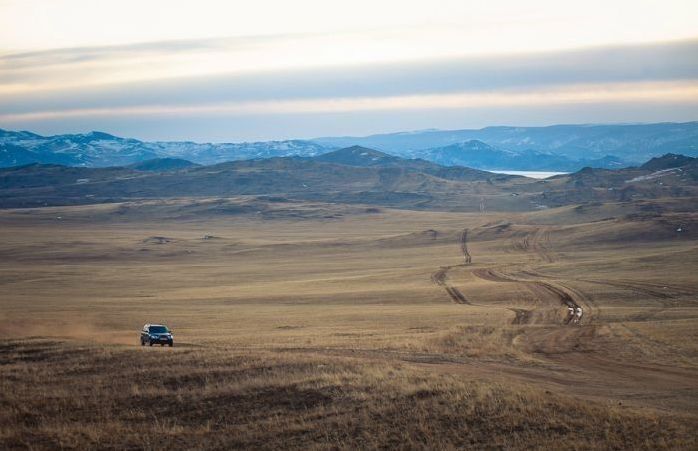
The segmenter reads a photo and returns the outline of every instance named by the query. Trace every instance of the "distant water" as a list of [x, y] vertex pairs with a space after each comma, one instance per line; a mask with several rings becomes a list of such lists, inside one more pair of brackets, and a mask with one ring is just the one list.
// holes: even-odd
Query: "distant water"
[[569, 172], [560, 172], [538, 171], [532, 171], [498, 170], [489, 171], [491, 172], [500, 174], [517, 175], [539, 179], [543, 179], [557, 175], [566, 174]]

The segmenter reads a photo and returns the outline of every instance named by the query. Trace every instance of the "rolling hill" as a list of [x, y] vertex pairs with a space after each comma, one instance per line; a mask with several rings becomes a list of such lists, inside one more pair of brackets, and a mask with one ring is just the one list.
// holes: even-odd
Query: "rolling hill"
[[616, 170], [586, 168], [575, 173], [541, 180], [492, 173], [464, 167], [446, 167], [422, 160], [401, 159], [370, 149], [351, 147], [318, 157], [281, 157], [230, 162], [206, 166], [191, 166], [180, 169], [149, 171], [137, 170], [131, 167], [87, 168], [36, 164], [0, 170], [0, 206], [4, 208], [111, 202], [134, 199], [185, 197], [273, 196], [300, 200], [377, 205], [401, 208], [463, 211], [493, 210], [504, 211], [526, 211], [571, 204], [604, 201], [625, 201], [641, 198], [695, 196], [698, 192], [698, 164], [694, 158], [672, 155], [652, 160], [643, 166]]
[[153, 171], [157, 172], [170, 171], [174, 171], [194, 167], [200, 165], [187, 160], [175, 158], [157, 158], [133, 164], [127, 167], [140, 171]]

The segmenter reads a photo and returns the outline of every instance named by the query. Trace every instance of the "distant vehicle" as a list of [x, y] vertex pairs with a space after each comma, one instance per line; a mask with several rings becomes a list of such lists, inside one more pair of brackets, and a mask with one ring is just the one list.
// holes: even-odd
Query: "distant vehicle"
[[173, 346], [173, 335], [166, 325], [150, 324], [145, 324], [141, 332], [141, 346], [159, 344], [162, 346], [167, 345], [171, 347]]

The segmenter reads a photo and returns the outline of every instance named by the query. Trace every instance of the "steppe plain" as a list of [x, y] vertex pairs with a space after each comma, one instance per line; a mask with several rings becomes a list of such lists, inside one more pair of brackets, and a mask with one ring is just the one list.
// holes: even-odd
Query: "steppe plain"
[[[239, 196], [230, 198], [180, 198], [0, 211], [0, 448], [108, 448], [129, 449], [200, 448], [448, 448], [695, 449], [698, 445], [698, 218], [693, 197], [592, 203], [524, 212], [487, 211], [455, 212], [401, 210], [375, 206]], [[143, 323], [165, 323], [175, 331], [175, 348], [140, 347], [137, 336]], [[579, 325], [566, 316], [570, 306], [584, 309]]]

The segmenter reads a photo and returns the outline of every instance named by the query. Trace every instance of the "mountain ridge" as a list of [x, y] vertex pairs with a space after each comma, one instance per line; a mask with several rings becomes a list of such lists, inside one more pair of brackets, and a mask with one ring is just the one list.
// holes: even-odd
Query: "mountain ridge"
[[496, 126], [473, 130], [428, 130], [356, 137], [319, 138], [311, 140], [292, 139], [288, 140], [233, 143], [198, 143], [190, 141], [142, 141], [131, 138], [122, 138], [102, 131], [92, 131], [88, 133], [42, 136], [32, 132], [0, 130], [0, 167], [14, 166], [32, 162], [91, 167], [124, 166], [158, 158], [174, 158], [188, 160], [197, 164], [208, 165], [231, 161], [287, 156], [314, 157], [352, 146], [357, 146], [385, 153], [375, 158], [383, 160], [395, 157], [426, 160], [442, 165], [466, 166], [486, 170], [507, 170], [571, 172], [589, 166], [613, 169], [637, 164], [668, 153], [680, 153], [691, 156], [698, 156], [698, 122], [677, 123], [602, 125], [557, 125], [545, 127], [522, 127]]
[[639, 199], [698, 197], [698, 159], [667, 155], [649, 165], [612, 170], [586, 168], [577, 172], [540, 180], [494, 173], [463, 167], [446, 167], [422, 160], [397, 159], [367, 166], [365, 161], [354, 161], [353, 165], [292, 156], [228, 162], [205, 166], [194, 166], [166, 171], [141, 171], [127, 167], [92, 168], [33, 164], [0, 170], [0, 208], [20, 208], [59, 205], [122, 202], [134, 200], [185, 197], [201, 198], [247, 196], [267, 196], [308, 201], [372, 205], [396, 208], [445, 211], [526, 211], [566, 205], [600, 202], [624, 202]]
[[575, 171], [585, 166], [590, 166], [610, 169], [630, 166], [630, 163], [611, 155], [606, 155], [602, 158], [592, 159], [573, 160], [561, 155], [528, 149], [521, 151], [504, 150], [496, 148], [478, 140], [471, 140], [443, 147], [433, 148], [410, 152], [410, 155], [444, 165], [453, 165], [473, 167], [485, 170], [508, 170], [513, 167], [525, 171]]
[[403, 132], [387, 133], [356, 137], [320, 137], [312, 140], [324, 145], [342, 147], [350, 143], [373, 148], [389, 153], [396, 150], [411, 151], [442, 147], [471, 140], [479, 140], [502, 150], [521, 151], [530, 150], [553, 153], [577, 160], [586, 159], [591, 160], [610, 155], [634, 163], [642, 163], [653, 157], [673, 152], [691, 156], [698, 156], [698, 121], [690, 122], [667, 122], [643, 124], [562, 124], [534, 127], [502, 126], [492, 126], [476, 129], [430, 130], [409, 133]]

